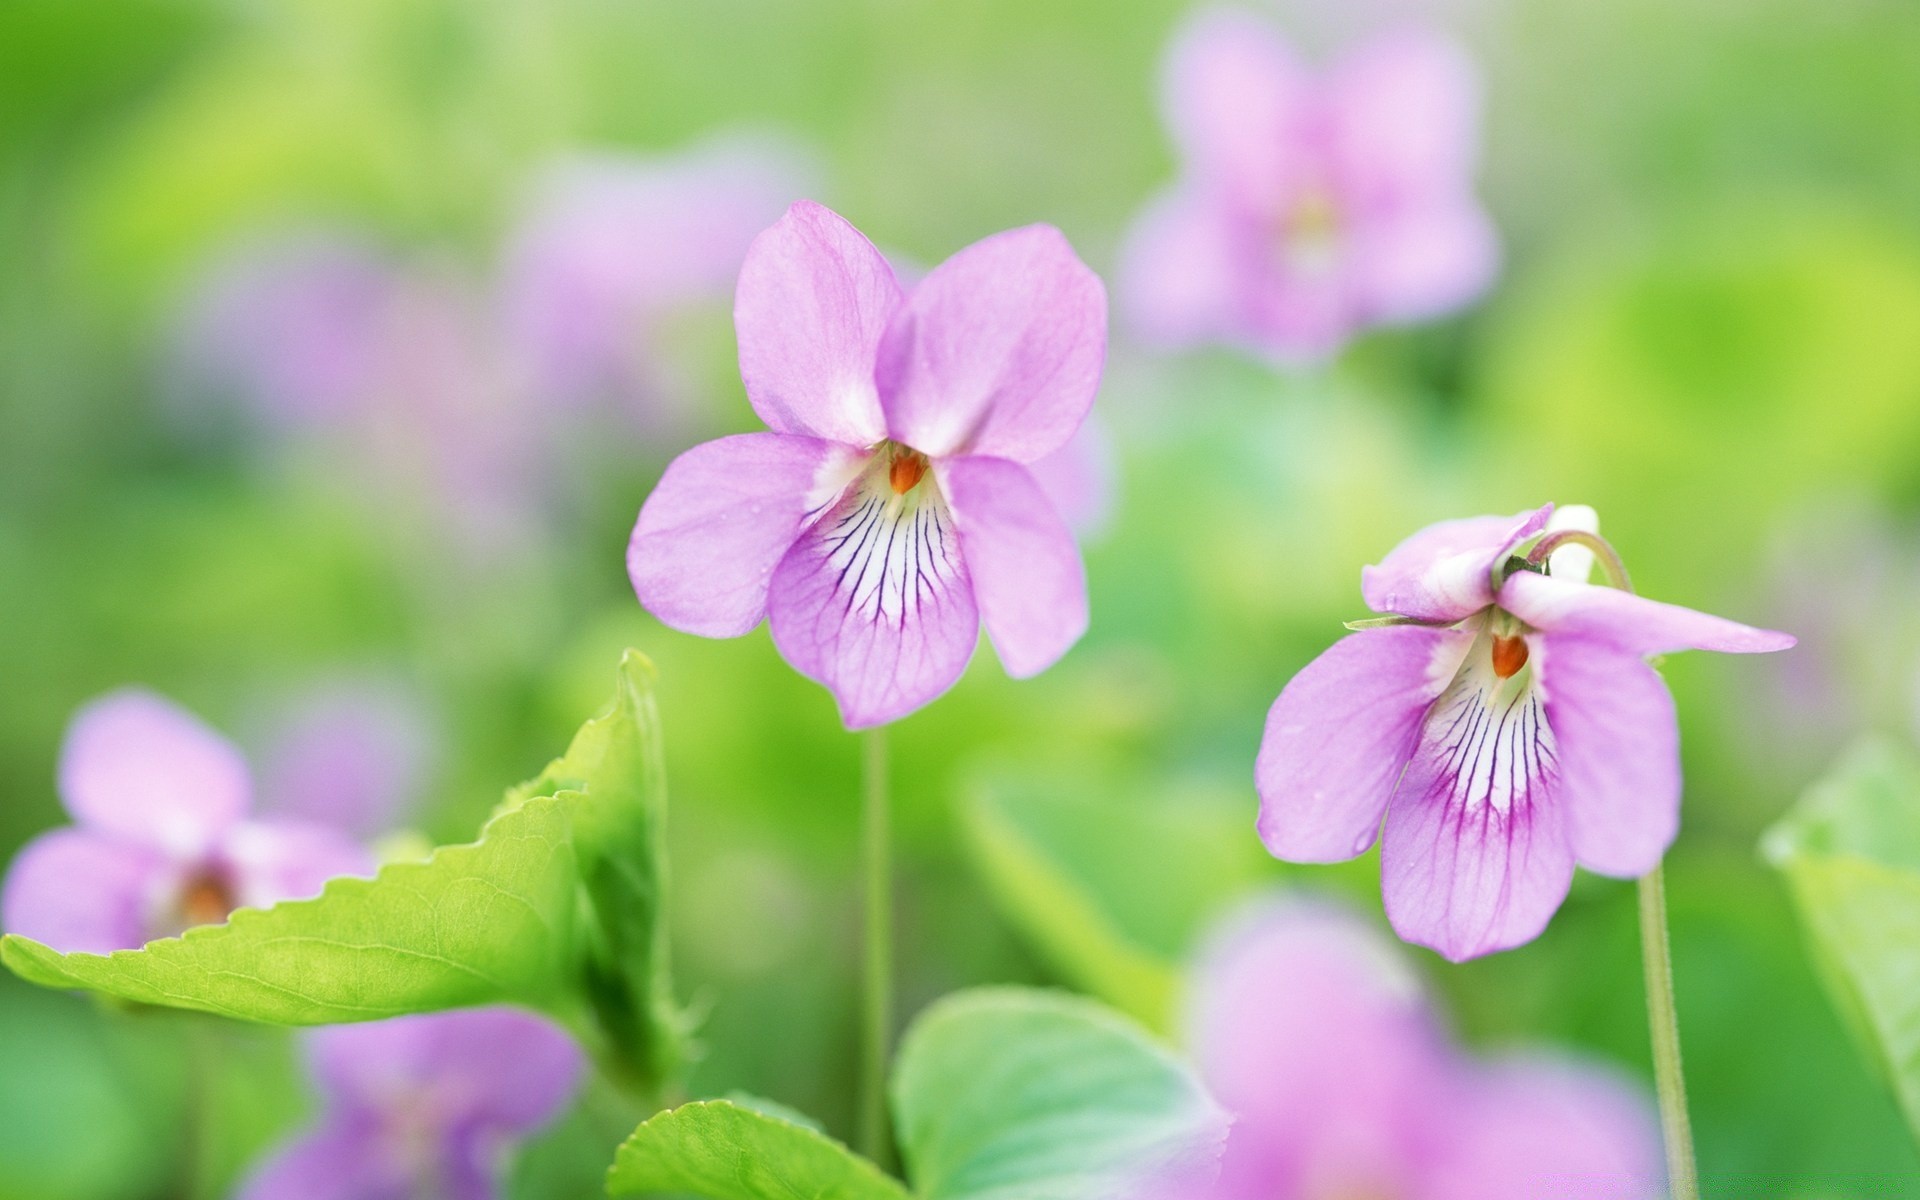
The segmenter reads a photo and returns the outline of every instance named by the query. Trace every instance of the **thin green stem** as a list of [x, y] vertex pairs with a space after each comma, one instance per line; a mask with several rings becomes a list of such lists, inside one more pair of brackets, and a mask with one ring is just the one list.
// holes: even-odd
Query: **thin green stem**
[[1698, 1200], [1700, 1193], [1687, 1102], [1675, 1003], [1663, 871], [1658, 865], [1638, 881], [1639, 907], [1644, 971], [1658, 1102], [1662, 1118], [1671, 1200]]
[[886, 745], [883, 726], [866, 731], [863, 738], [862, 854], [864, 883], [865, 949], [859, 1085], [858, 1148], [870, 1159], [885, 1165], [890, 1157], [886, 1097], [888, 1055], [892, 1026], [892, 887]]

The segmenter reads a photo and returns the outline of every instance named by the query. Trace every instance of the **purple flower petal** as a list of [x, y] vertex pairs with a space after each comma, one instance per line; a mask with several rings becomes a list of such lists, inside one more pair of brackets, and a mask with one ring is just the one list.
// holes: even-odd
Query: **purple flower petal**
[[940, 484], [948, 498], [979, 611], [996, 651], [1010, 676], [1028, 678], [1051, 666], [1085, 633], [1089, 619], [1085, 570], [1074, 537], [1035, 478], [1023, 466], [1003, 459], [977, 457], [946, 460], [935, 467]]
[[1515, 1056], [1476, 1071], [1454, 1108], [1434, 1115], [1447, 1123], [1446, 1135], [1437, 1142], [1441, 1158], [1428, 1170], [1421, 1195], [1429, 1200], [1533, 1200], [1548, 1196], [1579, 1197], [1583, 1200], [1655, 1200], [1666, 1195], [1658, 1127], [1641, 1091], [1609, 1070], [1541, 1056]]
[[59, 765], [60, 789], [66, 806], [80, 824], [144, 842], [183, 857], [195, 856], [244, 814], [252, 798], [247, 763], [232, 744], [188, 712], [153, 693], [130, 689], [103, 696], [82, 708], [69, 726]]
[[1182, 27], [1168, 52], [1163, 91], [1167, 120], [1186, 157], [1190, 174], [1205, 186], [1222, 191], [1236, 210], [1248, 214], [1271, 214], [1310, 165], [1303, 133], [1314, 105], [1314, 83], [1270, 23], [1247, 11], [1216, 9], [1197, 14]]
[[1325, 84], [1334, 134], [1330, 137], [1344, 194], [1365, 216], [1401, 211], [1433, 200], [1464, 199], [1479, 155], [1481, 115], [1480, 83], [1473, 62], [1454, 42], [1430, 30], [1407, 27], [1366, 41], [1332, 71]]
[[333, 1107], [375, 1109], [395, 1097], [416, 1096], [439, 1123], [435, 1131], [444, 1139], [479, 1127], [503, 1134], [525, 1135], [549, 1123], [568, 1106], [584, 1074], [584, 1058], [569, 1036], [549, 1020], [518, 1009], [500, 1006], [401, 1017], [377, 1022], [323, 1028], [308, 1035], [307, 1050], [314, 1077]]
[[1266, 1200], [1274, 1196], [1369, 1194], [1412, 1195], [1424, 1136], [1447, 1092], [1453, 1059], [1416, 979], [1385, 939], [1343, 909], [1298, 900], [1255, 904], [1226, 926], [1198, 967], [1190, 1008], [1190, 1044], [1207, 1087], [1235, 1116], [1214, 1200]]
[[860, 461], [854, 453], [833, 442], [762, 432], [722, 438], [691, 449], [674, 460], [642, 508], [628, 550], [628, 571], [640, 603], [666, 624], [686, 632], [715, 637], [739, 636], [754, 628], [766, 614], [772, 570], [793, 545], [809, 519], [843, 490]]
[[1096, 538], [1105, 528], [1113, 510], [1116, 472], [1114, 448], [1104, 425], [1093, 415], [1060, 450], [1032, 463], [1027, 468], [1071, 530], [1081, 539]]
[[754, 409], [773, 431], [835, 441], [865, 448], [887, 435], [874, 375], [876, 349], [902, 297], [885, 258], [857, 229], [826, 207], [804, 200], [793, 205], [779, 221], [756, 238], [748, 250], [736, 292], [735, 313], [741, 374]]
[[1652, 655], [1695, 649], [1731, 653], [1764, 653], [1788, 649], [1796, 643], [1792, 635], [1761, 629], [1611, 588], [1519, 571], [1505, 582], [1498, 597], [1501, 606], [1541, 630], [1605, 641], [1637, 654]]
[[0, 899], [0, 923], [6, 931], [35, 939], [59, 951], [104, 954], [119, 949], [138, 948], [150, 939], [150, 915], [177, 868], [163, 853], [145, 843], [80, 828], [64, 828], [47, 832], [29, 842], [11, 863]]
[[1550, 635], [1532, 639], [1542, 650], [1536, 667], [1546, 698], [1546, 712], [1557, 741], [1569, 831], [1576, 859], [1589, 870], [1620, 877], [1637, 877], [1655, 868], [1679, 831], [1681, 776], [1677, 714], [1663, 679], [1636, 654], [1607, 643], [1572, 636]]
[[909, 496], [894, 495], [884, 476], [850, 487], [838, 504], [799, 538], [774, 570], [768, 604], [771, 632], [777, 648], [793, 667], [833, 691], [846, 726], [856, 730], [896, 719], [931, 701], [960, 678], [978, 640], [980, 619], [954, 516], [924, 482]]
[[1369, 609], [1426, 620], [1449, 622], [1461, 620], [1494, 602], [1492, 571], [1518, 543], [1542, 531], [1552, 512], [1552, 504], [1512, 517], [1479, 517], [1445, 521], [1425, 528], [1396, 546], [1380, 564], [1362, 569], [1362, 594]]
[[1556, 743], [1538, 690], [1522, 675], [1499, 680], [1490, 667], [1465, 669], [1433, 707], [1386, 818], [1381, 865], [1386, 908], [1393, 927], [1406, 940], [1431, 947], [1455, 962], [1521, 944], [1537, 936], [1567, 894], [1574, 868]]
[[1028, 463], [1060, 449], [1076, 432], [1090, 410], [1101, 375], [1106, 345], [1106, 298], [1100, 279], [1078, 259], [1065, 237], [1051, 226], [1038, 225], [1001, 232], [966, 247], [936, 268], [915, 288], [889, 325], [880, 346], [876, 374], [889, 435], [930, 456], [984, 455]]
[[334, 1115], [317, 1127], [289, 1140], [257, 1165], [235, 1193], [239, 1200], [409, 1200], [419, 1194], [416, 1180], [409, 1178], [404, 1165], [394, 1161], [390, 1147], [385, 1144], [385, 1131], [373, 1113], [357, 1110]]
[[1489, 217], [1475, 205], [1465, 201], [1436, 204], [1375, 219], [1364, 237], [1354, 239], [1348, 268], [1361, 306], [1372, 319], [1390, 323], [1413, 322], [1443, 315], [1475, 299], [1490, 286], [1498, 270], [1500, 254], [1496, 232]]
[[290, 820], [242, 822], [227, 833], [219, 848], [219, 861], [228, 871], [237, 907], [265, 907], [284, 900], [304, 899], [318, 895], [328, 880], [343, 876], [372, 876], [377, 864], [365, 848], [331, 826]]
[[1254, 775], [1261, 800], [1259, 834], [1273, 855], [1290, 861], [1327, 862], [1350, 859], [1372, 845], [1388, 802], [1415, 747], [1428, 707], [1445, 685], [1447, 676], [1434, 671], [1439, 658], [1457, 647], [1464, 635], [1411, 626], [1370, 630], [1345, 637], [1292, 678], [1269, 712]]
[[1127, 318], [1138, 333], [1152, 343], [1175, 348], [1210, 342], [1248, 339], [1242, 294], [1247, 290], [1247, 252], [1237, 226], [1224, 217], [1222, 203], [1191, 185], [1181, 185], [1156, 198], [1134, 224], [1122, 253], [1121, 292]]
[[263, 810], [278, 816], [325, 823], [361, 838], [372, 838], [394, 827], [417, 800], [432, 739], [419, 704], [403, 690], [373, 680], [336, 682], [303, 694], [276, 715], [274, 735], [264, 759], [261, 790]]

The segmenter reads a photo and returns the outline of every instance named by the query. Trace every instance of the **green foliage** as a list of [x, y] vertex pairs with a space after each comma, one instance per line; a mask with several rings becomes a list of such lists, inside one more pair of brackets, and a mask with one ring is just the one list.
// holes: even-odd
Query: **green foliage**
[[1765, 845], [1769, 857], [1786, 873], [1831, 993], [1898, 1098], [1916, 1135], [1920, 1137], [1920, 755], [1889, 742], [1873, 741], [1857, 746], [1828, 777], [1811, 789], [1798, 808], [1768, 833]]
[[1177, 795], [1165, 801], [1144, 799], [1117, 785], [1101, 786], [1058, 772], [1038, 777], [1031, 771], [981, 781], [963, 809], [969, 849], [998, 905], [1063, 977], [1157, 1030], [1166, 1031], [1173, 1019], [1181, 960], [1200, 926], [1223, 906], [1256, 887], [1268, 869], [1245, 804], [1224, 805], [1203, 794]]
[[83, 989], [139, 1003], [201, 1010], [239, 1019], [293, 1025], [337, 1023], [508, 1001], [547, 1012], [573, 1027], [613, 1075], [640, 1090], [656, 1090], [675, 1070], [683, 1054], [683, 1021], [670, 996], [662, 908], [664, 786], [651, 664], [631, 651], [622, 661], [616, 694], [607, 710], [583, 726], [566, 755], [512, 794], [475, 843], [440, 848], [426, 861], [389, 864], [373, 879], [335, 879], [317, 898], [235, 913], [229, 922], [109, 955], [63, 954], [17, 934], [0, 941], [0, 957], [16, 974], [44, 986]]
[[[1006, 988], [961, 992], [929, 1008], [906, 1034], [891, 1087], [894, 1113], [913, 1194], [931, 1200], [1103, 1200], [1127, 1185], [1201, 1164], [1223, 1144], [1227, 1121], [1187, 1069], [1135, 1027], [1096, 1003], [1059, 994]], [[647, 1120], [620, 1150], [607, 1184], [613, 1195], [682, 1190], [719, 1200], [892, 1200], [909, 1194], [871, 1163], [770, 1105], [760, 1111], [723, 1100], [690, 1104]]]

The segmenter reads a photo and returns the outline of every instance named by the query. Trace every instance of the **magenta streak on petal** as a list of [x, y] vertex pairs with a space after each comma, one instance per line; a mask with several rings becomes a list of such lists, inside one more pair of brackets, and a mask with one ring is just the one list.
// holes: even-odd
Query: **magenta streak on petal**
[[833, 510], [802, 534], [775, 569], [769, 599], [770, 625], [775, 645], [792, 666], [832, 690], [848, 728], [862, 728], [896, 719], [934, 699], [960, 677], [978, 639], [979, 612], [950, 511], [926, 481], [909, 496], [895, 496], [880, 473], [852, 486]]
[[1472, 661], [1434, 708], [1406, 773], [1389, 806], [1383, 843], [1383, 885], [1388, 915], [1403, 939], [1432, 947], [1456, 961], [1520, 944], [1539, 934], [1569, 888], [1574, 865], [1561, 802], [1559, 749], [1528, 671], [1502, 683]]

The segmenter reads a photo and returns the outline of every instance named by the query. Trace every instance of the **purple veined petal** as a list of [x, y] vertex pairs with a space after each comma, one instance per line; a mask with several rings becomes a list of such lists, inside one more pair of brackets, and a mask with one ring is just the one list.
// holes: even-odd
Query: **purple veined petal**
[[377, 865], [370, 852], [337, 829], [325, 825], [288, 820], [242, 822], [226, 833], [218, 849], [218, 861], [228, 871], [236, 907], [264, 907], [286, 900], [305, 899], [318, 895], [328, 880], [343, 876], [372, 876]]
[[363, 840], [373, 838], [399, 825], [418, 798], [435, 740], [420, 702], [405, 690], [382, 680], [337, 680], [303, 693], [275, 713], [273, 732], [262, 760], [261, 809], [272, 816], [325, 823]]
[[1413, 1195], [1425, 1132], [1446, 1099], [1453, 1058], [1418, 981], [1391, 943], [1355, 916], [1331, 904], [1271, 899], [1251, 905], [1226, 922], [1201, 957], [1189, 1002], [1189, 1042], [1207, 1088], [1235, 1115], [1217, 1188], [1207, 1194], [1211, 1200], [1267, 1200], [1272, 1196]]
[[1456, 679], [1433, 705], [1405, 774], [1390, 803], [1384, 829], [1381, 866], [1386, 911], [1399, 936], [1459, 961], [1523, 944], [1540, 934], [1570, 888], [1574, 867], [1557, 742], [1530, 670], [1504, 680], [1496, 677], [1490, 660], [1478, 664], [1478, 643]]
[[1113, 510], [1116, 485], [1116, 453], [1106, 425], [1094, 413], [1068, 443], [1057, 451], [1026, 466], [1074, 534], [1082, 540], [1096, 539], [1105, 531]]
[[1092, 407], [1106, 353], [1107, 321], [1105, 288], [1055, 227], [1038, 225], [1000, 232], [963, 249], [927, 274], [892, 319], [880, 344], [876, 373], [889, 436], [933, 458], [981, 454], [1028, 463], [1060, 449], [1077, 431]]
[[396, 1161], [387, 1143], [387, 1133], [374, 1113], [355, 1109], [329, 1115], [319, 1125], [286, 1141], [256, 1165], [235, 1193], [238, 1200], [411, 1200], [419, 1194], [416, 1180], [410, 1178], [405, 1164]]
[[1796, 640], [1789, 634], [1761, 629], [1609, 587], [1581, 583], [1520, 571], [1506, 581], [1499, 594], [1499, 605], [1535, 627], [1553, 633], [1605, 641], [1644, 656], [1694, 649], [1731, 653], [1766, 653], [1792, 648]]
[[1369, 609], [1426, 620], [1449, 622], [1461, 620], [1494, 602], [1492, 571], [1515, 546], [1543, 530], [1554, 508], [1550, 503], [1537, 510], [1511, 517], [1486, 516], [1445, 521], [1429, 526], [1398, 544], [1380, 564], [1362, 569], [1362, 596]]
[[1436, 317], [1460, 308], [1483, 294], [1495, 279], [1501, 254], [1494, 226], [1485, 212], [1469, 200], [1461, 199], [1378, 217], [1363, 224], [1351, 239], [1349, 266], [1358, 305], [1372, 319], [1392, 323], [1414, 322]]
[[1533, 1054], [1511, 1056], [1473, 1071], [1456, 1107], [1434, 1116], [1444, 1122], [1445, 1132], [1435, 1143], [1439, 1158], [1428, 1170], [1420, 1195], [1435, 1200], [1534, 1200], [1546, 1196], [1576, 1196], [1584, 1200], [1655, 1200], [1666, 1195], [1658, 1126], [1649, 1096], [1613, 1071], [1565, 1059]]
[[1021, 465], [1002, 459], [975, 457], [943, 461], [933, 468], [949, 503], [980, 615], [1006, 671], [1016, 679], [1036, 675], [1056, 662], [1085, 632], [1090, 623], [1085, 568], [1072, 534], [1037, 480]]
[[79, 710], [68, 729], [59, 764], [60, 791], [65, 805], [81, 825], [147, 842], [183, 858], [197, 855], [245, 813], [252, 799], [248, 767], [236, 747], [189, 712], [151, 692], [128, 688], [96, 699]]
[[1245, 301], [1247, 264], [1266, 249], [1250, 245], [1241, 224], [1228, 215], [1226, 201], [1191, 185], [1182, 185], [1157, 196], [1135, 222], [1123, 249], [1119, 279], [1123, 312], [1135, 331], [1149, 342], [1168, 348], [1182, 348], [1210, 342], [1246, 341], [1249, 323]]
[[1310, 167], [1306, 130], [1314, 118], [1316, 84], [1270, 23], [1247, 11], [1211, 8], [1185, 21], [1169, 49], [1164, 72], [1163, 101], [1168, 123], [1185, 157], [1188, 175], [1205, 186], [1225, 192], [1237, 210], [1250, 215], [1275, 215], [1289, 188]]
[[887, 435], [875, 382], [875, 352], [903, 297], [892, 271], [882, 254], [853, 225], [820, 204], [801, 200], [748, 248], [736, 291], [735, 314], [741, 374], [753, 408], [773, 431], [867, 447]]
[[763, 433], [728, 436], [693, 448], [675, 459], [641, 509], [628, 549], [627, 570], [641, 604], [663, 622], [682, 631], [710, 637], [733, 637], [751, 631], [766, 614], [772, 572], [810, 521], [842, 493], [859, 468], [863, 456], [834, 442], [781, 434]]
[[980, 617], [953, 514], [931, 484], [923, 480], [907, 495], [895, 495], [884, 474], [870, 471], [824, 517], [806, 529], [774, 570], [768, 604], [770, 628], [776, 646], [791, 666], [832, 690], [847, 728], [858, 729], [894, 720], [930, 702], [960, 678], [978, 640]]
[[80, 828], [64, 828], [47, 832], [30, 841], [11, 862], [0, 898], [0, 926], [61, 951], [101, 954], [143, 946], [151, 935], [150, 918], [177, 867], [164, 853], [142, 842]]
[[1480, 80], [1474, 63], [1457, 43], [1430, 29], [1403, 27], [1365, 42], [1334, 69], [1325, 81], [1332, 131], [1330, 140], [1344, 197], [1365, 217], [1467, 196], [1479, 155], [1481, 120]]
[[1673, 700], [1662, 678], [1638, 655], [1607, 642], [1552, 634], [1531, 636], [1549, 721], [1558, 743], [1562, 777], [1561, 792], [1575, 857], [1587, 869], [1618, 877], [1637, 877], [1655, 868], [1678, 832], [1681, 800], [1681, 772], [1678, 723]]
[[1289, 681], [1269, 712], [1254, 774], [1261, 802], [1258, 832], [1271, 853], [1290, 862], [1330, 862], [1351, 859], [1372, 845], [1391, 796], [1416, 746], [1428, 707], [1444, 689], [1472, 634], [1403, 625], [1354, 633], [1336, 643]]
[[363, 1109], [390, 1116], [382, 1106], [400, 1097], [420, 1100], [438, 1123], [434, 1131], [442, 1141], [477, 1128], [500, 1134], [527, 1134], [560, 1116], [575, 1095], [584, 1075], [584, 1058], [572, 1039], [554, 1023], [529, 1012], [500, 1005], [325, 1028], [307, 1034], [306, 1051], [314, 1079], [336, 1108]]

